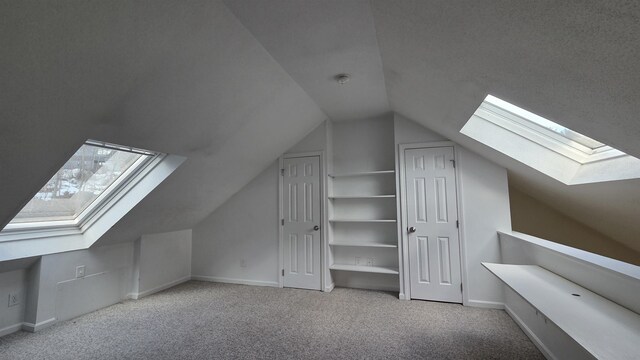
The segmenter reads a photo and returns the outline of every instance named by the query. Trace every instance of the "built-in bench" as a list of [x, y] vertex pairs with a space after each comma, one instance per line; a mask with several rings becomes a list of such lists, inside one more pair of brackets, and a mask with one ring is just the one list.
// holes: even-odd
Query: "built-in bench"
[[495, 275], [545, 317], [556, 325], [589, 353], [598, 359], [640, 359], [640, 315], [583, 287], [537, 265], [519, 265], [482, 263], [486, 268]]

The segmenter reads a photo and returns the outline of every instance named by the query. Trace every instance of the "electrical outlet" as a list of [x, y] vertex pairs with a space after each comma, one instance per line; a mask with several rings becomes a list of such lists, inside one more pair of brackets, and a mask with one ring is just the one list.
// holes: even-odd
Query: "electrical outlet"
[[81, 278], [85, 277], [85, 266], [83, 265], [76, 267], [76, 278]]
[[9, 307], [15, 306], [19, 304], [20, 304], [20, 294], [18, 293], [9, 293], [8, 306]]
[[373, 266], [374, 264], [374, 258], [367, 258], [367, 266]]
[[241, 267], [244, 268], [246, 267], [246, 261], [245, 259], [241, 259], [240, 264]]
[[361, 258], [359, 257], [355, 257], [355, 265], [361, 265]]

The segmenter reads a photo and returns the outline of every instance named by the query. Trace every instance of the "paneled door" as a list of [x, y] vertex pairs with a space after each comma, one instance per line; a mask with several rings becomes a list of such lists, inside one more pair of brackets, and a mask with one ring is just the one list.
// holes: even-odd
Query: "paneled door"
[[283, 184], [283, 207], [284, 221], [283, 225], [284, 263], [284, 287], [290, 287], [317, 290], [321, 290], [321, 225], [319, 157], [314, 155], [308, 157], [288, 158], [284, 159]]
[[454, 155], [453, 147], [405, 149], [406, 206], [408, 247], [409, 253], [409, 272], [411, 298], [418, 299], [462, 303], [460, 245], [458, 230], [456, 186]]

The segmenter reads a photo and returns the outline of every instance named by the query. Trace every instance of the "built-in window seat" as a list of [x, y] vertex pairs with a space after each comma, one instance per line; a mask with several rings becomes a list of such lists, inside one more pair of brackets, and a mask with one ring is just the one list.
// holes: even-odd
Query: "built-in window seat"
[[640, 293], [640, 267], [516, 232], [502, 233], [500, 235], [503, 264], [483, 263], [486, 268], [508, 286], [505, 293], [507, 311], [549, 358], [563, 359], [592, 357], [598, 359], [640, 359], [640, 316], [638, 312]]

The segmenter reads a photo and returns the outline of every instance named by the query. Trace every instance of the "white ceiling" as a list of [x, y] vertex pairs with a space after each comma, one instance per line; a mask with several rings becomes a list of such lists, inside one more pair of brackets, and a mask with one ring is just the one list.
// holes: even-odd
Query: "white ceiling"
[[[128, 241], [146, 233], [193, 227], [326, 117], [338, 120], [369, 118], [394, 110], [508, 168], [512, 185], [570, 216], [640, 251], [640, 181], [634, 180], [568, 187], [458, 133], [488, 92], [640, 158], [640, 61], [640, 4], [636, 2], [564, 1], [509, 2], [499, 1], [266, 1], [251, 0], [192, 2], [175, 1], [33, 2], [14, 1], [0, 3], [0, 200], [0, 225], [5, 224], [85, 139], [91, 138], [188, 156], [189, 160], [108, 233], [104, 241]], [[342, 87], [332, 77], [343, 71], [354, 77]]]
[[[333, 121], [374, 118], [390, 111], [385, 90], [381, 59], [376, 37], [371, 9], [367, 0], [326, 0], [320, 1], [298, 0], [228, 0], [224, 2], [276, 60], [308, 93]], [[351, 74], [351, 81], [345, 85], [338, 85], [334, 77], [341, 72]]]

